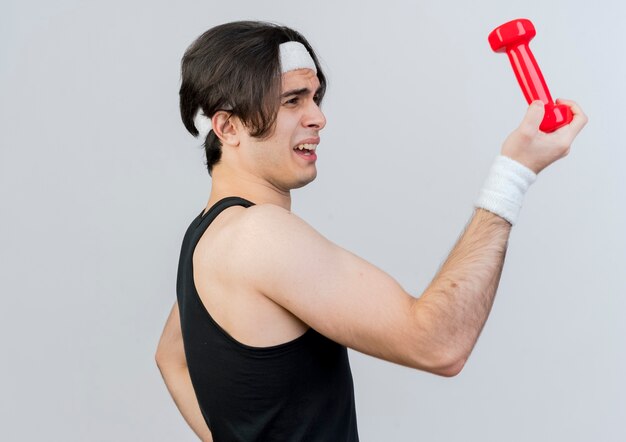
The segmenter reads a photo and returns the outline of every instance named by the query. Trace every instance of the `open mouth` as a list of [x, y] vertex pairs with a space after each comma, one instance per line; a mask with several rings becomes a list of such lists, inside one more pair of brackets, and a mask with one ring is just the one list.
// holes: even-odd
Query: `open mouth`
[[315, 155], [315, 153], [317, 146], [316, 144], [301, 144], [293, 148], [296, 153], [304, 156], [308, 156]]

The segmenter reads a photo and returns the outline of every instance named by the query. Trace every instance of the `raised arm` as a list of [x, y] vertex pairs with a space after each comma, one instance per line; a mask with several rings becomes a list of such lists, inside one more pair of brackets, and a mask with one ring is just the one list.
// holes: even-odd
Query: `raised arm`
[[450, 361], [445, 371], [437, 373], [446, 376], [453, 376], [461, 371], [473, 348], [491, 310], [502, 272], [511, 226], [506, 220], [483, 209], [476, 209], [475, 213], [448, 258], [422, 296], [414, 301], [413, 308], [415, 321], [421, 329], [424, 348], [440, 349], [440, 359]]
[[[504, 219], [492, 213], [478, 209], [444, 265], [420, 298], [413, 298], [391, 277], [371, 264], [330, 242], [296, 216], [276, 206], [260, 205], [246, 210], [229, 256], [224, 257], [226, 264], [238, 269], [253, 290], [257, 290], [295, 315], [322, 334], [350, 348], [386, 360], [445, 376], [452, 376], [459, 373], [472, 350], [488, 316], [501, 275], [511, 225]], [[505, 142], [501, 153], [538, 172], [567, 153], [571, 142], [586, 122], [586, 118], [575, 104], [571, 103], [575, 116], [571, 124], [551, 134], [540, 133], [538, 129], [544, 110], [538, 105], [531, 106], [521, 125]]]
[[[498, 286], [504, 262], [511, 225], [501, 217], [482, 209], [477, 209], [472, 219], [450, 255], [423, 295], [414, 305], [417, 321], [430, 331], [434, 346], [451, 351], [450, 359], [457, 362], [449, 373], [458, 373], [471, 353], [490, 311]], [[572, 123], [551, 134], [538, 131], [544, 112], [544, 104], [539, 101], [532, 103], [519, 127], [504, 141], [501, 154], [518, 162], [537, 174], [551, 164], [567, 155], [574, 139], [587, 122], [587, 118], [575, 102], [557, 99], [557, 103], [570, 106], [574, 115]]]

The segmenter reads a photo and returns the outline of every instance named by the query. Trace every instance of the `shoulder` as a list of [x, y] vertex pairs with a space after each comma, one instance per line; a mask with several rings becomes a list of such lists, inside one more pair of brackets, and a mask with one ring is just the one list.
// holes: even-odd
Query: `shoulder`
[[253, 262], [255, 267], [264, 266], [263, 262], [259, 261], [260, 256], [268, 258], [267, 265], [275, 258], [290, 259], [300, 259], [302, 254], [306, 254], [307, 250], [311, 252], [329, 241], [325, 238], [301, 218], [288, 210], [272, 204], [262, 204], [249, 207], [239, 215], [234, 226], [232, 250], [233, 255], [239, 260]]
[[240, 234], [244, 236], [249, 240], [253, 240], [256, 238], [261, 240], [278, 235], [283, 236], [313, 231], [313, 229], [301, 218], [288, 210], [276, 205], [270, 204], [262, 204], [249, 207], [243, 212], [238, 220], [238, 229]]
[[284, 222], [288, 222], [295, 219], [302, 220], [296, 215], [286, 209], [277, 205], [267, 203], [250, 206], [245, 212], [245, 217], [246, 221], [253, 223], [276, 222], [274, 221]]
[[210, 228], [198, 244], [194, 257], [197, 267], [226, 279], [234, 277], [240, 280], [244, 274], [249, 283], [267, 275], [267, 269], [277, 262], [299, 258], [290, 255], [302, 248], [298, 243], [311, 233], [302, 233], [309, 230], [314, 231], [300, 218], [280, 206], [269, 204], [259, 204], [248, 207], [238, 206], [229, 207], [214, 220]]

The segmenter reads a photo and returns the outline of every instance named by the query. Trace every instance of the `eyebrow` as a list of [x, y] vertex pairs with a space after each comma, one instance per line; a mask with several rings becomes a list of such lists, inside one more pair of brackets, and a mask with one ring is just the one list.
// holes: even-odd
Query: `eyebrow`
[[[311, 91], [310, 89], [305, 87], [306, 88], [302, 88], [290, 90], [282, 94], [281, 93], [281, 98], [285, 98], [289, 96], [295, 95], [296, 96], [306, 95], [310, 93]], [[321, 87], [317, 88], [316, 93], [319, 93], [323, 87], [319, 86]]]

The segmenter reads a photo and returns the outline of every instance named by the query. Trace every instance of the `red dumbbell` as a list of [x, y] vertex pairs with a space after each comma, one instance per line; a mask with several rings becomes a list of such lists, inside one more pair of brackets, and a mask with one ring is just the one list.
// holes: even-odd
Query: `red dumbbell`
[[570, 123], [573, 118], [571, 110], [568, 106], [562, 104], [558, 105], [554, 103], [538, 65], [528, 45], [531, 39], [535, 37], [536, 31], [530, 20], [526, 19], [516, 19], [499, 26], [490, 33], [488, 38], [491, 48], [496, 52], [507, 52], [508, 56], [517, 79], [529, 105], [533, 100], [542, 100], [545, 104], [545, 115], [539, 129], [546, 132], [552, 132], [561, 127]]

